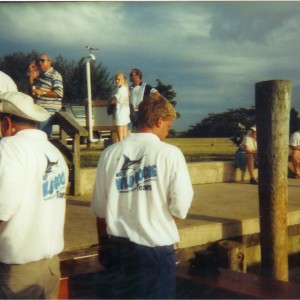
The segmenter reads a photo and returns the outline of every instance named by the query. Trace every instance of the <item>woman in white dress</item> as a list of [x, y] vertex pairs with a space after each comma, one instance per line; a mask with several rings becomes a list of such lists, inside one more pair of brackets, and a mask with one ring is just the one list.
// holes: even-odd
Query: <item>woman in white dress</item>
[[128, 134], [127, 126], [130, 122], [130, 118], [129, 95], [129, 91], [126, 77], [123, 73], [119, 72], [115, 74], [115, 78], [116, 90], [111, 100], [111, 103], [116, 104], [116, 109], [114, 115], [115, 122], [118, 140], [119, 141], [123, 140]]

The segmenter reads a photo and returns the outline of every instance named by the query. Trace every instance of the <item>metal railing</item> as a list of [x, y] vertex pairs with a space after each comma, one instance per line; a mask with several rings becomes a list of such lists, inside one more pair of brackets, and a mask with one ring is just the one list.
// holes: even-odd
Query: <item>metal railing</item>
[[[52, 119], [52, 125], [59, 125], [59, 133], [58, 138], [51, 139], [52, 143], [60, 150], [65, 157], [67, 161], [69, 167], [70, 173], [69, 177], [70, 185], [70, 189], [69, 193], [74, 196], [80, 194], [80, 146], [82, 138], [88, 138], [88, 132], [85, 128], [78, 124], [78, 122], [67, 113], [62, 111], [56, 113]], [[70, 137], [70, 141], [66, 142], [68, 137]]]
[[80, 194], [80, 178], [81, 162], [80, 153], [83, 146], [90, 148], [91, 142], [89, 139], [89, 131], [98, 132], [105, 131], [103, 132], [111, 131], [111, 138], [113, 142], [116, 140], [114, 123], [112, 117], [105, 120], [105, 116], [103, 110], [106, 112], [106, 108], [109, 102], [106, 100], [97, 100], [92, 102], [92, 108], [102, 108], [102, 113], [99, 117], [96, 109], [94, 112], [96, 124], [93, 124], [92, 128], [88, 128], [90, 123], [87, 117], [86, 126], [80, 125], [68, 112], [64, 111], [57, 112], [51, 120], [52, 125], [58, 125], [59, 129], [58, 134], [50, 140], [63, 154], [68, 164], [70, 172], [69, 179], [70, 185], [69, 194], [75, 196]]

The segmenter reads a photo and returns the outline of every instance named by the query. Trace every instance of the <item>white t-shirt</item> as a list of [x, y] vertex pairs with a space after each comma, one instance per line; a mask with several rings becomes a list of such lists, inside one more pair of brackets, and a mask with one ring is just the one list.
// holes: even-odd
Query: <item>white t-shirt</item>
[[28, 129], [18, 132], [15, 136], [3, 138], [0, 143], [0, 220], [5, 222], [0, 223], [0, 262], [8, 264], [21, 264], [51, 257], [63, 250], [64, 245], [63, 232], [65, 216], [65, 196], [68, 179], [68, 168], [62, 155], [48, 140], [45, 133], [36, 129]]
[[5, 72], [0, 71], [0, 93], [14, 91], [18, 91], [17, 87], [15, 83], [12, 79], [11, 77], [4, 73]]
[[117, 101], [116, 109], [115, 114], [115, 124], [118, 126], [122, 126], [126, 125], [131, 122], [130, 121], [130, 117], [129, 98], [129, 92], [127, 86], [119, 86], [121, 87], [117, 87], [114, 97], [116, 97]]
[[242, 142], [242, 146], [245, 151], [244, 145], [245, 146], [247, 146], [247, 149], [250, 151], [257, 152], [257, 142], [253, 137], [249, 136], [245, 136]]
[[[130, 87], [130, 103], [137, 112], [139, 104], [143, 101], [144, 97], [145, 89], [147, 84], [142, 82], [139, 85]], [[152, 88], [148, 94], [158, 91], [156, 89]], [[149, 84], [148, 86], [150, 87]]]
[[160, 141], [156, 135], [149, 133], [138, 133], [130, 135], [124, 140], [107, 148], [101, 156], [98, 164], [96, 180], [91, 206], [97, 217], [106, 219], [108, 234], [120, 237], [126, 237], [138, 244], [153, 247], [171, 245], [179, 241], [179, 234], [173, 216], [180, 218], [185, 218], [192, 202], [193, 190], [187, 166], [182, 152], [176, 147]]

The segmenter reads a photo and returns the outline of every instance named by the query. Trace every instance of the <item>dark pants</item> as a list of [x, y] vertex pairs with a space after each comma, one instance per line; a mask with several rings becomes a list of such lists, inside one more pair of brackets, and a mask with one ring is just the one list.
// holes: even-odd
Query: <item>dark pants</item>
[[128, 131], [129, 129], [132, 133], [133, 132], [137, 131], [138, 125], [138, 111], [131, 111], [130, 115], [130, 119], [131, 121], [128, 125]]
[[176, 267], [175, 260], [175, 254], [173, 245], [169, 246], [149, 247], [135, 244], [126, 239], [112, 237], [104, 248], [103, 261], [107, 268], [106, 278], [108, 283], [105, 297], [117, 299], [166, 299], [175, 298]]

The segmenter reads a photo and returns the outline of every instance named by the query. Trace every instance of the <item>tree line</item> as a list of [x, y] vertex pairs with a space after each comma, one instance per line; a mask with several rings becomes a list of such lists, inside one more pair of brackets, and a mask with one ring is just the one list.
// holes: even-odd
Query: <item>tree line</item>
[[[211, 113], [205, 118], [200, 122], [195, 125], [190, 126], [190, 128], [182, 135], [185, 137], [230, 137], [234, 143], [234, 138], [239, 136], [244, 133], [252, 126], [256, 123], [256, 114], [255, 107], [251, 106], [253, 107], [247, 108], [230, 109], [224, 112], [215, 114]], [[300, 118], [298, 117], [298, 113], [293, 107], [290, 112], [290, 134], [300, 129]]]
[[[86, 61], [85, 56], [77, 61], [69, 61], [59, 54], [54, 60], [53, 67], [62, 75], [64, 87], [64, 93], [63, 102], [73, 104], [82, 104], [87, 97]], [[26, 93], [29, 93], [30, 89], [29, 82], [27, 75], [28, 71], [28, 67], [30, 63], [37, 60], [40, 54], [35, 51], [28, 52], [30, 53], [16, 52], [0, 58], [0, 70], [9, 75], [16, 83], [19, 91]], [[110, 99], [114, 90], [114, 78], [108, 72], [106, 67], [99, 62], [94, 61], [90, 63], [92, 87], [92, 95], [93, 99]], [[156, 84], [155, 88], [172, 103], [174, 107], [178, 103], [173, 99], [177, 96], [172, 86], [173, 85], [163, 83], [160, 79], [156, 79]]]
[[[247, 129], [255, 123], [255, 107], [246, 108], [230, 109], [221, 113], [211, 113], [205, 118], [196, 124], [191, 126], [186, 132], [182, 133], [181, 137], [233, 137], [239, 134], [242, 130], [241, 125]], [[64, 95], [63, 102], [66, 104], [83, 104], [87, 96], [86, 63], [85, 58], [82, 58], [77, 61], [69, 61], [59, 54], [54, 60], [54, 68], [62, 74], [64, 85]], [[27, 76], [29, 64], [38, 59], [39, 53], [32, 51], [28, 53], [17, 52], [7, 55], [0, 58], [0, 70], [6, 73], [14, 80], [18, 87], [19, 91], [26, 93], [30, 91], [29, 81]], [[90, 66], [91, 70], [92, 90], [93, 99], [110, 99], [114, 89], [114, 78], [108, 72], [106, 67], [99, 62], [93, 61]], [[166, 84], [159, 79], [156, 79], [156, 86], [154, 86], [161, 94], [169, 100], [174, 107], [177, 105], [176, 94], [171, 84]], [[299, 121], [298, 112], [292, 107], [290, 118], [290, 132], [298, 130]], [[173, 136], [175, 131], [171, 131]], [[177, 116], [180, 117], [180, 112]]]

